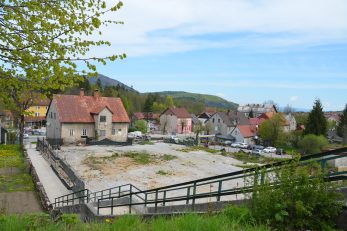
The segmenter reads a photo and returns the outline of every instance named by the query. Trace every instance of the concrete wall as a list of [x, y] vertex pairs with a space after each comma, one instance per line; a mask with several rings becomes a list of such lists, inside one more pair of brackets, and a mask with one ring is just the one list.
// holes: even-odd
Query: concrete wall
[[[117, 142], [125, 142], [127, 141], [127, 137], [129, 124], [125, 123], [112, 123], [112, 129], [116, 130], [115, 131], [115, 134], [110, 136], [110, 139]], [[111, 133], [112, 135], [112, 130]]]
[[61, 137], [61, 124], [59, 121], [59, 114], [56, 107], [55, 101], [52, 101], [51, 105], [48, 112], [47, 113], [47, 120], [46, 137], [49, 139], [60, 139]]

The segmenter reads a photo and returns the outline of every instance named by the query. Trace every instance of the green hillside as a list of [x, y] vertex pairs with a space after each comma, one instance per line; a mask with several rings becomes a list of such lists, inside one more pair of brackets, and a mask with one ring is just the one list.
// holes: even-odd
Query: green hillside
[[237, 109], [238, 104], [226, 100], [220, 97], [213, 95], [204, 94], [192, 93], [180, 91], [165, 91], [161, 92], [154, 92], [151, 94], [158, 94], [163, 97], [170, 96], [172, 96], [175, 102], [179, 104], [183, 102], [189, 102], [200, 103], [208, 107], [222, 109]]

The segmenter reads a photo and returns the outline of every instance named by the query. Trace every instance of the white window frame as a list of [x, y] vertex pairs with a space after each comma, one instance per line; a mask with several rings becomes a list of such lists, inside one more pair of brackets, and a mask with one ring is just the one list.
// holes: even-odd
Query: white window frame
[[[103, 115], [101, 115], [99, 121], [100, 122], [107, 122], [107, 117]], [[105, 121], [101, 121], [101, 118], [105, 118]]]
[[88, 129], [84, 128], [82, 130], [82, 136], [87, 136], [87, 130]]
[[39, 117], [40, 115], [40, 113], [39, 112], [35, 112], [35, 117]]
[[69, 136], [72, 137], [74, 136], [74, 129], [69, 129]]
[[[100, 130], [99, 133], [100, 137], [102, 137], [106, 136], [106, 130]], [[102, 135], [102, 132], [104, 132], [104, 135]]]
[[116, 129], [114, 128], [112, 128], [112, 135], [116, 135]]

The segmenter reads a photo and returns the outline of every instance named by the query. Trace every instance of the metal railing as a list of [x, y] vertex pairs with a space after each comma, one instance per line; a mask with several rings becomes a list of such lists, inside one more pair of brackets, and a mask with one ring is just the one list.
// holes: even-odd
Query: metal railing
[[[100, 210], [105, 209], [110, 210], [109, 214], [114, 215], [114, 209], [118, 207], [124, 207], [128, 208], [128, 212], [132, 214], [132, 207], [137, 206], [141, 206], [154, 209], [154, 212], [157, 212], [159, 206], [176, 205], [178, 201], [180, 205], [190, 205], [192, 210], [199, 200], [204, 199], [213, 200], [217, 202], [223, 198], [227, 200], [237, 199], [238, 195], [253, 191], [253, 186], [244, 186], [244, 179], [253, 176], [258, 172], [261, 167], [262, 172], [259, 176], [259, 182], [262, 182], [265, 174], [272, 172], [277, 167], [284, 166], [293, 160], [284, 160], [275, 163], [262, 166], [200, 179], [166, 186], [148, 190], [141, 190], [130, 184], [115, 187], [92, 193], [87, 189], [57, 198], [54, 204], [55, 207], [59, 207], [62, 205], [68, 205], [76, 202], [81, 203], [96, 202], [97, 210], [97, 214], [100, 215]], [[301, 157], [300, 164], [304, 165], [312, 161], [320, 162], [322, 167], [326, 167], [327, 161], [347, 157], [347, 147], [339, 149]], [[326, 177], [326, 181], [347, 180], [347, 171], [330, 173]], [[126, 198], [127, 200], [120, 201], [119, 198]]]

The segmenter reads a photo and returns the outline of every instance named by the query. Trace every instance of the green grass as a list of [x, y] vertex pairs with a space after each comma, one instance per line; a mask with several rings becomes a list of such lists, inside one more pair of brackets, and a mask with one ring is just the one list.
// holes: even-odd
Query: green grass
[[71, 215], [63, 214], [61, 221], [53, 222], [47, 214], [35, 214], [19, 216], [19, 215], [0, 216], [0, 224], [1, 230], [7, 231], [28, 230], [38, 230], [42, 231], [47, 230], [53, 231], [68, 230], [97, 230], [102, 231], [106, 230], [121, 231], [224, 231], [237, 230], [249, 231], [253, 230], [262, 231], [270, 230], [268, 227], [254, 224], [251, 218], [244, 214], [237, 214], [233, 212], [223, 212], [217, 215], [205, 215], [189, 214], [171, 217], [160, 217], [144, 220], [140, 216], [132, 215], [128, 215], [113, 219], [106, 219], [102, 222], [98, 222], [84, 223], [80, 221], [76, 215]]
[[280, 159], [272, 158], [261, 156], [254, 155], [250, 153], [241, 152], [238, 152], [234, 153], [227, 153], [223, 155], [229, 156], [243, 162], [244, 163], [250, 163], [267, 164], [274, 163], [278, 161], [282, 161], [285, 160], [284, 158]]
[[187, 147], [180, 149], [176, 150], [178, 151], [185, 152], [189, 153], [187, 152], [198, 151], [203, 151], [211, 153], [216, 153], [220, 152], [220, 151], [213, 149], [208, 148], [201, 146], [189, 146], [191, 147]]
[[160, 170], [156, 172], [156, 174], [165, 176], [166, 175], [171, 175], [171, 173], [167, 171], [161, 170]]
[[25, 173], [21, 173], [19, 174], [8, 176], [0, 176], [0, 192], [6, 192], [25, 191], [33, 191], [34, 189], [34, 184], [30, 175]]
[[165, 161], [169, 161], [177, 158], [177, 157], [172, 155], [166, 154], [165, 154], [160, 158]]
[[123, 156], [128, 157], [133, 159], [136, 163], [146, 165], [144, 164], [149, 164], [153, 159], [151, 155], [149, 153], [145, 152], [128, 152], [122, 155]]
[[143, 141], [138, 144], [142, 145], [154, 145], [154, 142], [150, 141]]
[[31, 176], [25, 172], [26, 165], [22, 154], [18, 145], [0, 145], [0, 168], [15, 168], [19, 170], [17, 174], [5, 174], [0, 176], [0, 192], [5, 192], [26, 191], [34, 191], [34, 185]]

